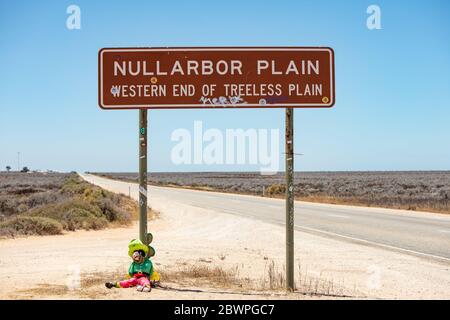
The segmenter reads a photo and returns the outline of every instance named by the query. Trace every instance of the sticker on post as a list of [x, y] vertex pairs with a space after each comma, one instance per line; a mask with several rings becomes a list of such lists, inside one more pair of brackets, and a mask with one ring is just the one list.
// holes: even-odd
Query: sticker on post
[[147, 189], [145, 187], [141, 186], [139, 187], [139, 191], [143, 196], [147, 197]]

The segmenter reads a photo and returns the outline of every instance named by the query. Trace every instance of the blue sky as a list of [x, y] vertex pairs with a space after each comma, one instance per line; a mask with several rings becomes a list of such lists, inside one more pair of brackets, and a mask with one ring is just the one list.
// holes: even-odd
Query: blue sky
[[[21, 152], [21, 165], [36, 169], [107, 171], [137, 171], [137, 132], [138, 110], [101, 110], [97, 104], [97, 52], [102, 47], [170, 46], [329, 46], [334, 49], [336, 60], [336, 105], [331, 109], [295, 109], [295, 152], [305, 154], [296, 158], [295, 170], [450, 170], [450, 25], [450, 2], [446, 1], [130, 1], [0, 1], [0, 171], [7, 165], [17, 167], [17, 152]], [[284, 109], [260, 110], [150, 110], [149, 115], [149, 171], [218, 171], [259, 170], [255, 165], [174, 165], [169, 156], [175, 143], [169, 139], [176, 128], [192, 129], [195, 120], [202, 120], [205, 128], [280, 129], [280, 143], [283, 147]], [[370, 30], [366, 28], [367, 6], [375, 4], [381, 8], [381, 30]], [[73, 3], [81, 8], [81, 30], [66, 29], [67, 9]]]

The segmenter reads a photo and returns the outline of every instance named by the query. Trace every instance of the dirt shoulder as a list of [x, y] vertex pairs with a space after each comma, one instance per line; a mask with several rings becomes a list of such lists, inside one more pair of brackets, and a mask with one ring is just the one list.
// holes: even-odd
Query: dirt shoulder
[[[98, 231], [78, 231], [59, 236], [47, 236], [43, 237], [35, 236], [13, 240], [0, 240], [0, 251], [1, 255], [0, 274], [1, 281], [8, 284], [0, 287], [0, 299], [191, 299], [195, 298], [200, 299], [267, 299], [267, 293], [259, 291], [245, 293], [228, 288], [214, 288], [214, 286], [189, 286], [186, 281], [168, 282], [163, 283], [176, 290], [154, 290], [150, 294], [140, 293], [132, 289], [115, 289], [109, 290], [104, 287], [104, 281], [119, 279], [126, 274], [129, 261], [126, 251], [128, 241], [134, 237], [138, 231], [138, 227], [136, 223], [131, 227], [110, 229]], [[165, 257], [170, 253], [160, 249], [158, 254], [159, 258], [155, 258], [155, 267], [160, 272], [167, 264]], [[283, 292], [272, 292], [275, 298], [287, 298]], [[157, 231], [161, 225], [161, 221], [152, 225]], [[180, 254], [178, 248], [172, 255]]]

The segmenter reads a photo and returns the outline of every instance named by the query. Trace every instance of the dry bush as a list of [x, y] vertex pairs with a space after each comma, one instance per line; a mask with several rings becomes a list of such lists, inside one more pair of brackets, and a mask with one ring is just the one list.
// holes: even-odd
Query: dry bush
[[[322, 275], [316, 276], [312, 276], [306, 271], [302, 269], [300, 264], [298, 264], [298, 273], [295, 277], [295, 281], [294, 285], [295, 291], [304, 294], [313, 295], [343, 296], [345, 294], [342, 283], [337, 283], [332, 279], [325, 279]], [[274, 290], [282, 290], [286, 288], [285, 269], [283, 265], [281, 269], [277, 267], [274, 261], [270, 261], [264, 270], [266, 270], [265, 275], [260, 281], [257, 287], [258, 289], [267, 290], [267, 289]]]
[[36, 209], [30, 210], [27, 214], [31, 216], [40, 217], [47, 217], [55, 220], [61, 223], [64, 229], [64, 230], [73, 231], [79, 229], [83, 229], [87, 230], [92, 229], [96, 230], [101, 229], [107, 226], [108, 221], [102, 214], [101, 210], [95, 206], [80, 200], [69, 200], [62, 203], [51, 205], [43, 206]]
[[186, 284], [197, 284], [201, 283], [206, 284], [210, 284], [222, 287], [227, 287], [239, 285], [241, 281], [238, 276], [239, 276], [237, 267], [227, 270], [224, 269], [218, 266], [209, 266], [201, 264], [186, 264], [174, 269], [158, 270], [160, 273], [163, 281]]
[[285, 185], [279, 184], [273, 184], [268, 187], [266, 191], [267, 195], [272, 196], [276, 195], [280, 195], [285, 194], [286, 190], [286, 189]]
[[13, 237], [19, 235], [54, 235], [61, 234], [63, 229], [62, 225], [56, 220], [44, 217], [38, 217], [20, 216], [12, 218], [0, 223], [0, 236], [5, 237]]
[[118, 269], [105, 273], [106, 272], [101, 272], [85, 273], [81, 275], [81, 288], [87, 288], [95, 286], [100, 286], [104, 287], [104, 283], [108, 281], [114, 282], [115, 281], [121, 281], [127, 277], [127, 273], [125, 268], [116, 268]]
[[59, 191], [70, 174], [54, 173], [0, 173], [0, 220], [24, 212], [26, 207], [30, 209], [39, 206], [58, 202], [66, 198]]
[[267, 277], [268, 278], [264, 277], [263, 278], [261, 282], [261, 288], [265, 288], [267, 282], [267, 284], [269, 289], [273, 290], [274, 289], [281, 289], [285, 288], [285, 276], [284, 272], [280, 272], [276, 266], [274, 261], [271, 261], [268, 266], [266, 275]]
[[[195, 264], [185, 264], [174, 269], [158, 269], [161, 275], [162, 282], [176, 283], [183, 285], [193, 285], [197, 286], [206, 285], [218, 288], [229, 288], [238, 289], [243, 292], [248, 291], [284, 291], [286, 287], [285, 272], [284, 267], [278, 268], [274, 261], [270, 261], [266, 266], [264, 274], [258, 279], [251, 279], [247, 277], [241, 277], [238, 266], [227, 269], [217, 266], [211, 266], [197, 263]], [[302, 270], [299, 263], [298, 268], [298, 274], [296, 275], [295, 292], [310, 295], [345, 296], [345, 291], [342, 284], [330, 279], [323, 278], [322, 275], [316, 276], [312, 276], [306, 271]]]
[[[136, 216], [138, 209], [137, 203], [128, 197], [110, 192], [86, 182], [76, 174], [0, 173], [0, 222], [0, 235], [7, 236], [37, 234], [54, 234], [58, 230], [49, 228], [57, 224], [61, 230], [73, 231], [78, 229], [95, 230], [104, 228], [110, 225], [122, 225], [130, 223], [131, 219]], [[34, 229], [28, 226], [31, 222], [30, 217], [40, 222]], [[38, 218], [46, 218], [46, 220], [39, 220]], [[48, 224], [48, 230], [44, 228]]]

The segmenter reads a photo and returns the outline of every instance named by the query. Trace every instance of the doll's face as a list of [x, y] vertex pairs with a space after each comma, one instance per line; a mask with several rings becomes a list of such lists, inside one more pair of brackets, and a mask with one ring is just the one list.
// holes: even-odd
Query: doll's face
[[135, 251], [132, 256], [133, 261], [141, 263], [139, 262], [142, 262], [143, 258], [143, 256], [137, 251]]

